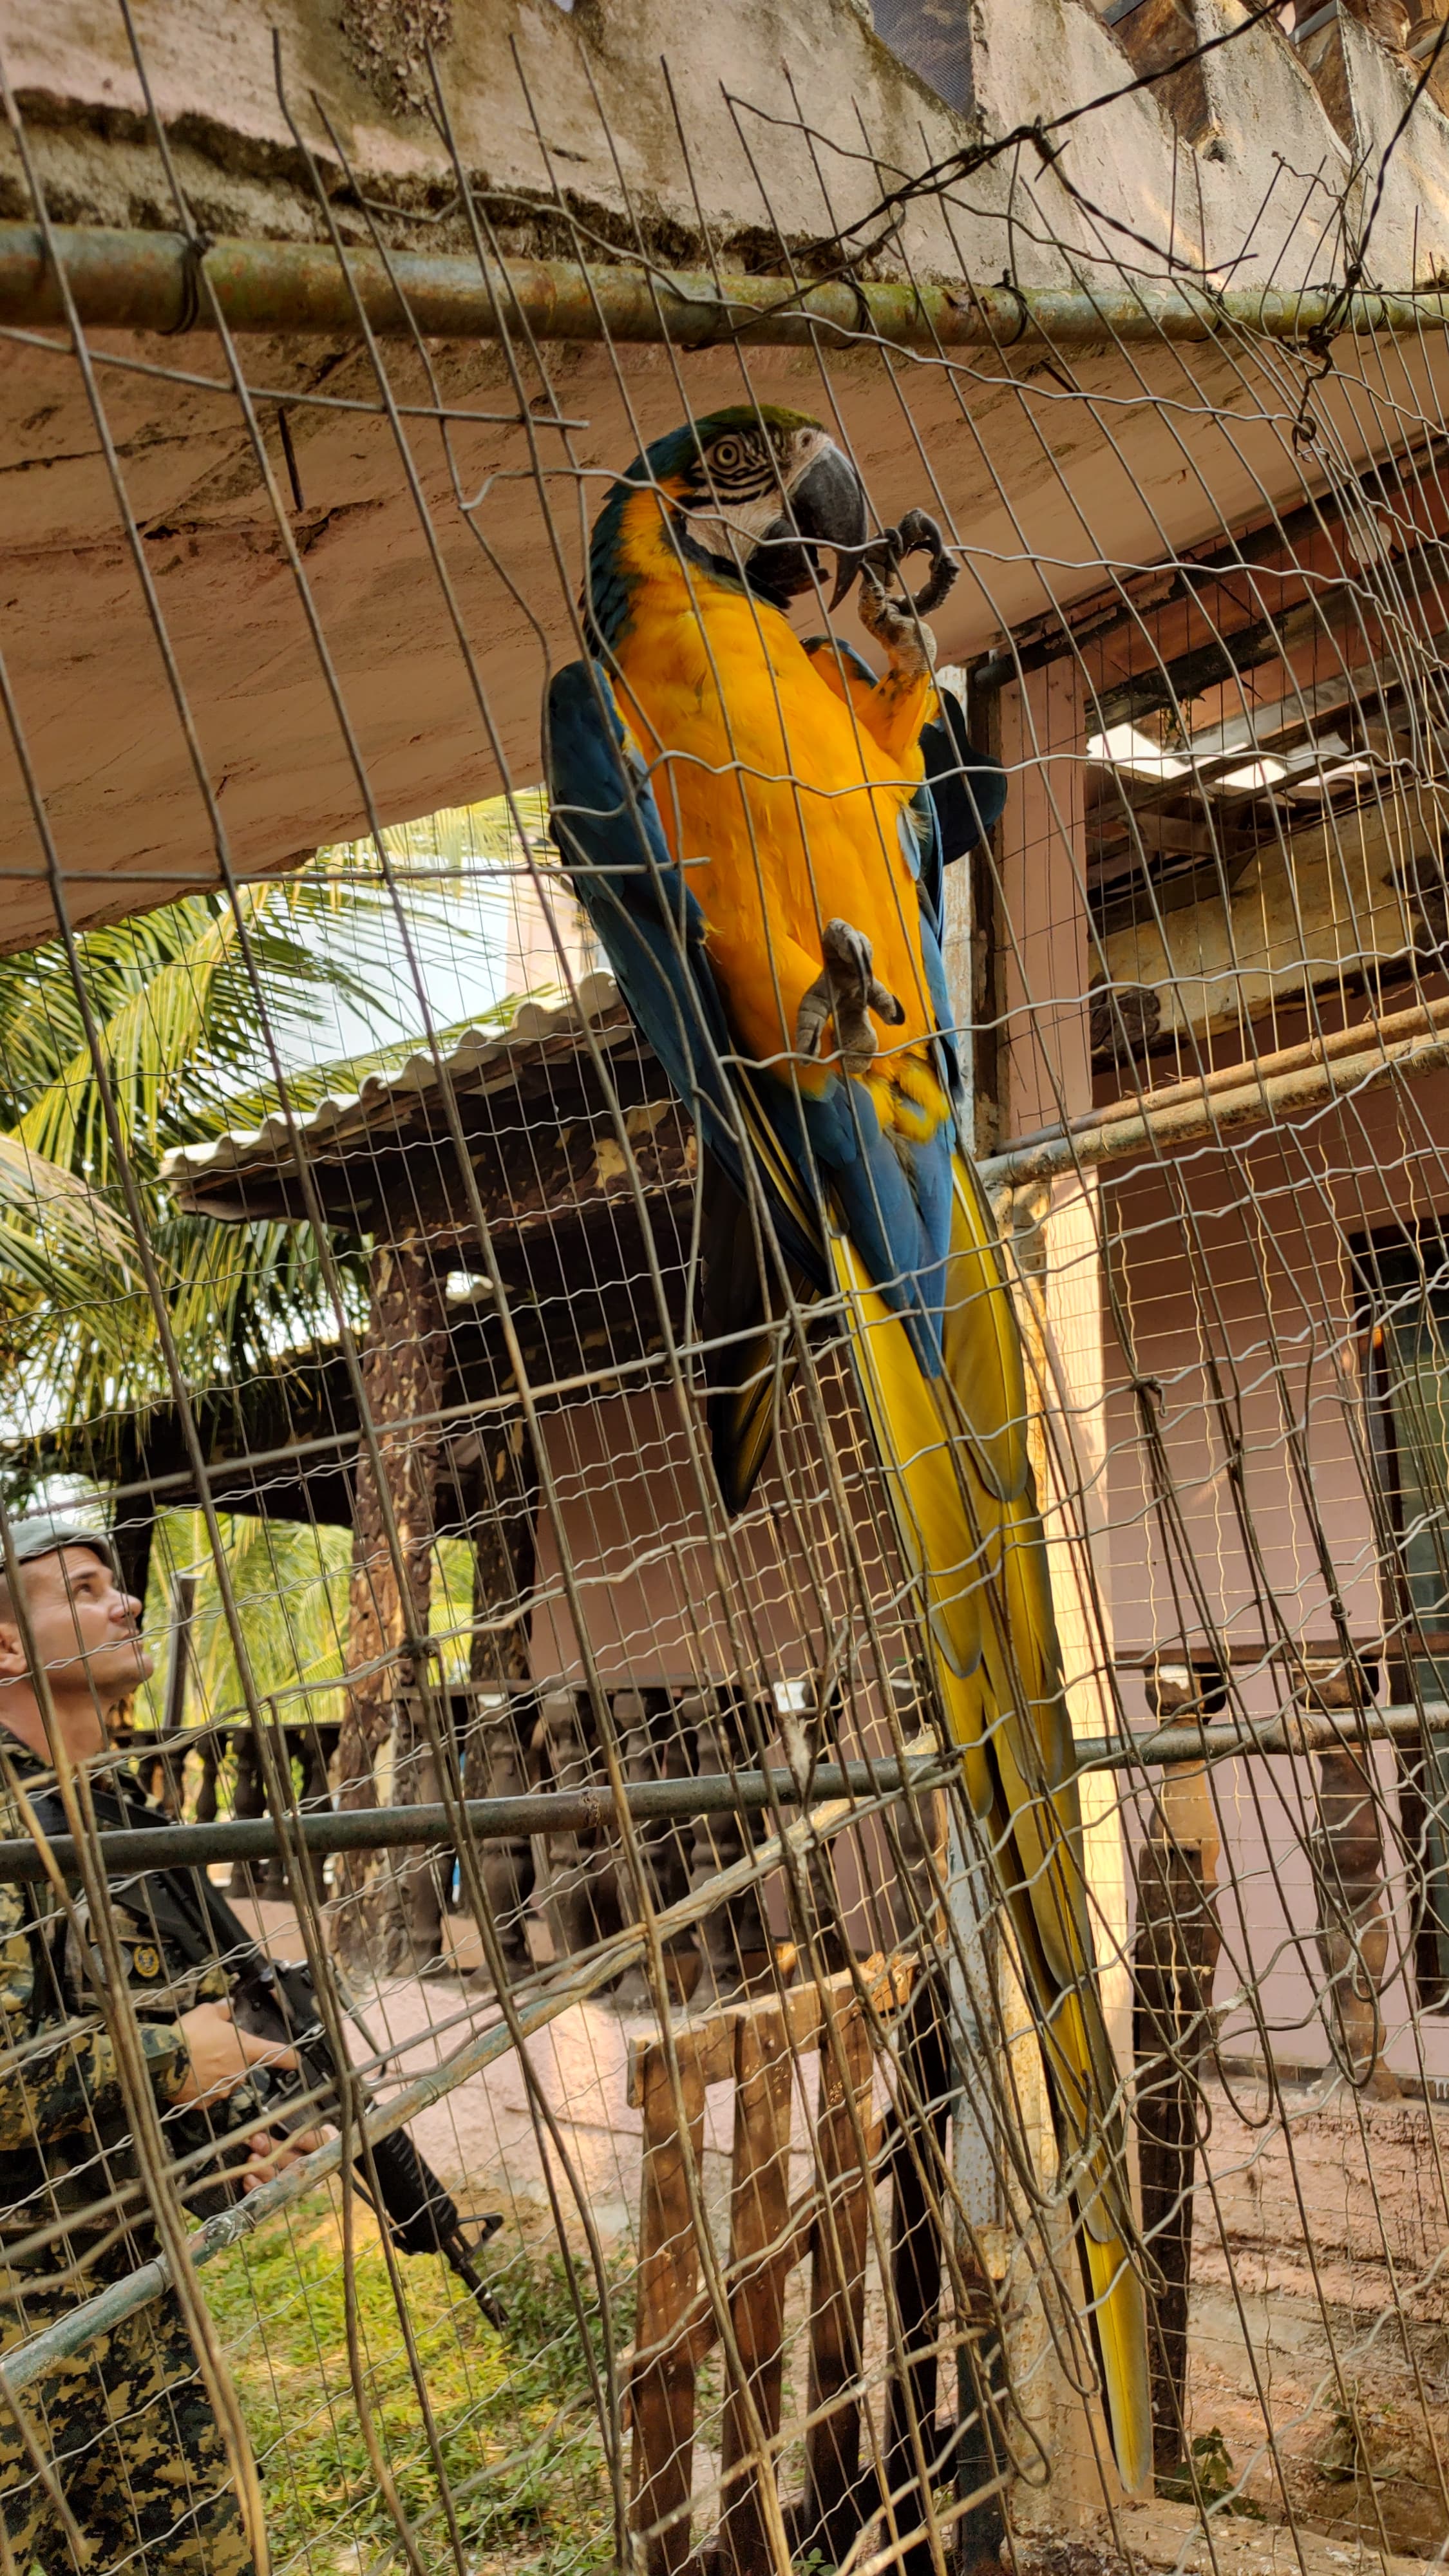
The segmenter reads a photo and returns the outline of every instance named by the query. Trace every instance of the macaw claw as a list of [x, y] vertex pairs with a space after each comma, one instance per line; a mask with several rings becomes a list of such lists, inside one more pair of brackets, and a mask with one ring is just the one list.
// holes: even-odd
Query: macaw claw
[[899, 1026], [906, 1017], [903, 1005], [873, 974], [873, 945], [865, 935], [840, 918], [826, 922], [822, 936], [823, 970], [801, 999], [795, 1029], [796, 1048], [804, 1056], [819, 1056], [827, 1022], [834, 1021], [837, 1055], [845, 1072], [856, 1077], [869, 1071], [878, 1047], [870, 1016], [872, 1010], [890, 1026]]
[[[926, 512], [914, 508], [906, 512], [898, 525], [884, 530], [879, 538], [861, 550], [858, 566], [865, 581], [883, 590], [888, 576], [896, 574], [912, 608], [919, 617], [929, 614], [945, 600], [958, 577], [959, 567], [948, 554], [939, 526]], [[920, 591], [912, 595], [904, 581], [902, 565], [913, 554], [925, 554], [931, 558], [931, 569]]]
[[[922, 511], [913, 510], [860, 553], [855, 565], [862, 577], [858, 613], [862, 626], [888, 654], [893, 676], [909, 681], [927, 675], [934, 666], [936, 642], [923, 614], [943, 601], [957, 577], [957, 566], [949, 559], [937, 524]], [[908, 556], [919, 551], [932, 556], [932, 569], [918, 594], [911, 594], [901, 569]], [[900, 583], [901, 597], [887, 587], [893, 576]]]

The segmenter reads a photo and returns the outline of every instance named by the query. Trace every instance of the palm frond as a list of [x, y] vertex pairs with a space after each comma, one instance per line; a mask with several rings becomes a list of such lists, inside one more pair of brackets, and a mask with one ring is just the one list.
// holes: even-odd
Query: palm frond
[[[165, 1150], [259, 1124], [286, 1097], [302, 1115], [416, 1053], [421, 1012], [410, 983], [476, 935], [456, 898], [462, 870], [521, 867], [545, 816], [536, 796], [522, 817], [528, 845], [503, 801], [389, 829], [389, 859], [440, 861], [402, 919], [370, 845], [326, 850], [295, 876], [247, 886], [236, 907], [219, 894], [193, 896], [139, 918], [87, 932], [80, 943], [84, 993], [115, 1105], [116, 1137], [104, 1116], [82, 1009], [65, 952], [56, 944], [0, 960], [0, 1335], [10, 1423], [32, 1443], [44, 1430], [108, 1423], [170, 1399], [159, 1330], [119, 1205], [120, 1156], [140, 1197], [167, 1289], [167, 1320], [189, 1379], [216, 1387], [275, 1364], [279, 1353], [336, 1335], [336, 1298], [308, 1228], [224, 1225], [177, 1211], [158, 1182]], [[340, 1021], [390, 1022], [398, 1034], [366, 1051], [320, 1053], [313, 1041]], [[356, 1321], [365, 1309], [366, 1246], [334, 1245], [348, 1315]], [[474, 1010], [436, 1034], [446, 1052], [469, 1027], [503, 1024], [509, 1005]], [[399, 974], [394, 929], [407, 932], [408, 972]]]
[[[336, 1715], [331, 1688], [343, 1680], [351, 1542], [347, 1531], [232, 1514], [221, 1519], [225, 1569], [244, 1635], [250, 1690], [259, 1698], [286, 1694], [280, 1713], [290, 1722]], [[226, 1618], [221, 1584], [200, 1512], [168, 1512], [159, 1520], [147, 1619], [147, 1628], [167, 1642], [147, 1690], [147, 1722], [158, 1723], [165, 1705], [167, 1667], [176, 1642], [169, 1625], [171, 1580], [177, 1571], [192, 1570], [198, 1578], [191, 1636], [191, 1671], [198, 1685], [193, 1723], [244, 1711], [247, 1697]]]
[[135, 1243], [128, 1226], [88, 1182], [34, 1150], [21, 1138], [0, 1135], [0, 1277], [7, 1273], [40, 1296], [69, 1296], [84, 1282], [92, 1293], [114, 1297], [120, 1283], [135, 1267]]
[[[302, 935], [310, 918], [333, 907], [319, 892], [272, 884], [243, 889], [237, 908], [202, 897], [168, 909], [167, 938], [156, 935], [162, 915], [148, 916], [150, 935], [129, 960], [116, 960], [113, 931], [90, 935], [107, 941], [100, 982], [107, 1008], [96, 1012], [123, 1152], [151, 1166], [181, 1132], [211, 1128], [227, 1114], [227, 1090], [238, 1069], [259, 1056], [264, 1029], [290, 1034], [322, 1022], [317, 996], [361, 1005], [374, 999], [361, 978]], [[17, 1132], [38, 1151], [105, 1184], [113, 1177], [114, 1154], [88, 1044], [78, 1026], [75, 1047], [32, 1095]], [[0, 998], [0, 1025], [13, 1086], [17, 1064], [45, 1058], [44, 1040], [66, 1025], [47, 978], [46, 990], [6, 1022]], [[89, 939], [82, 948], [88, 976], [93, 962]]]

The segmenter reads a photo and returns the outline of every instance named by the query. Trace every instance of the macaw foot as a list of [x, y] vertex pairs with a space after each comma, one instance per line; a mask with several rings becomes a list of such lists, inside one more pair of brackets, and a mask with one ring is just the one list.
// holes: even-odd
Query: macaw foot
[[[863, 626], [888, 654], [892, 670], [913, 678], [934, 667], [935, 638], [921, 620], [945, 599], [958, 576], [959, 567], [949, 558], [938, 526], [925, 512], [913, 509], [861, 553], [861, 595], [858, 612]], [[919, 593], [912, 595], [905, 584], [900, 567], [915, 552], [931, 557], [931, 569]], [[900, 580], [904, 598], [894, 598], [886, 586], [893, 575]]]
[[844, 1071], [856, 1077], [868, 1072], [878, 1049], [869, 1014], [873, 1011], [890, 1026], [899, 1026], [905, 1019], [904, 1005], [877, 980], [873, 972], [873, 948], [869, 939], [847, 922], [835, 918], [824, 925], [822, 944], [824, 963], [822, 973], [803, 995], [797, 1015], [795, 1038], [798, 1051], [804, 1056], [822, 1055], [825, 1027], [833, 1019], [837, 1054]]

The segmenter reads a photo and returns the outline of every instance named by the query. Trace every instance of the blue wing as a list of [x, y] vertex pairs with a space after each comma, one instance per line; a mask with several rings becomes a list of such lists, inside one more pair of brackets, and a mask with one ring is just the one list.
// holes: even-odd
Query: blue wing
[[604, 666], [580, 661], [559, 672], [549, 689], [545, 754], [552, 824], [575, 894], [600, 940], [631, 1014], [696, 1124], [703, 1145], [743, 1201], [746, 1153], [762, 1167], [782, 1248], [820, 1289], [826, 1278], [813, 1190], [799, 1186], [805, 1174], [781, 1170], [734, 1046], [716, 979], [706, 951], [704, 916], [666, 844], [646, 766], [620, 716]]

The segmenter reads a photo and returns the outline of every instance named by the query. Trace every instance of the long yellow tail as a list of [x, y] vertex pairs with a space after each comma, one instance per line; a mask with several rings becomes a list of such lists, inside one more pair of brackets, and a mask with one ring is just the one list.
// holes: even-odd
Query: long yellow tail
[[1072, 2171], [1088, 2300], [1118, 2470], [1129, 2493], [1142, 2490], [1152, 2475], [1152, 2437], [1144, 2292], [1129, 2251], [1132, 2233], [1123, 2118], [1112, 2106], [1117, 2077], [1098, 1992], [1084, 1865], [1081, 1812], [1044, 1541], [1026, 1443], [1026, 1400], [1021, 1346], [989, 1215], [970, 1167], [958, 1156], [946, 1314], [944, 1379], [924, 1376], [905, 1326], [875, 1290], [847, 1236], [831, 1232], [833, 1274], [852, 1312], [854, 1353], [907, 1567], [921, 1587], [941, 1699], [963, 1758], [965, 1789], [992, 1845], [1038, 2030], [1063, 2149]]

